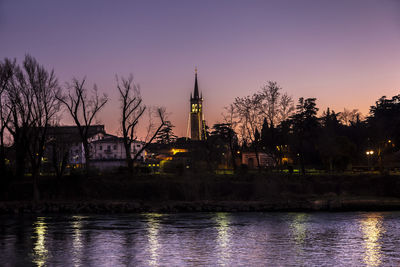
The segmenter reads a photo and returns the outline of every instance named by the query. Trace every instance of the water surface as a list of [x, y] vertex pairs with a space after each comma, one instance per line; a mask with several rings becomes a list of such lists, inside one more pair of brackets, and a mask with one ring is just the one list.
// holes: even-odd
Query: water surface
[[365, 213], [359, 212], [350, 213], [191, 213], [171, 214], [91, 215], [62, 216], [58, 215], [23, 217], [0, 216], [0, 266], [198, 266], [400, 266], [400, 212]]

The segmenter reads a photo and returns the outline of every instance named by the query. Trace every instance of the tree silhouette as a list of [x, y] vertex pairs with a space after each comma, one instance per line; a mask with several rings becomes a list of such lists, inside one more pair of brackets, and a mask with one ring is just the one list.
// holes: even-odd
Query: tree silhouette
[[5, 58], [3, 62], [0, 60], [0, 173], [5, 173], [5, 162], [6, 158], [5, 153], [5, 132], [8, 124], [10, 120], [11, 113], [9, 107], [7, 95], [7, 90], [9, 89], [11, 80], [14, 74], [16, 66], [16, 61]]
[[53, 71], [48, 71], [42, 66], [30, 55], [26, 55], [22, 67], [17, 66], [8, 91], [9, 108], [11, 113], [10, 122], [7, 128], [13, 137], [17, 156], [17, 174], [22, 175], [24, 171], [22, 160], [23, 162], [28, 155], [33, 180], [34, 190], [34, 199], [38, 200], [40, 196], [37, 184], [37, 180], [39, 173], [45, 148], [47, 135], [47, 130], [53, 118], [60, 109], [59, 99], [60, 97], [60, 87]]
[[86, 175], [89, 174], [90, 167], [91, 151], [89, 141], [89, 137], [91, 127], [97, 114], [104, 106], [108, 100], [107, 96], [104, 94], [100, 98], [96, 85], [94, 85], [91, 96], [88, 95], [88, 90], [85, 86], [86, 78], [79, 80], [74, 77], [72, 84], [68, 84], [68, 94], [64, 96], [59, 96], [58, 98], [64, 105], [77, 126], [80, 138], [84, 149], [85, 159], [85, 165]]
[[239, 131], [241, 137], [242, 143], [250, 143], [254, 150], [256, 156], [258, 169], [260, 170], [259, 149], [259, 144], [260, 138], [258, 129], [261, 129], [263, 121], [263, 116], [262, 118], [263, 110], [263, 99], [262, 95], [258, 94], [252, 94], [254, 95], [238, 98], [240, 97], [235, 98], [235, 102], [233, 103], [237, 120], [237, 124]]
[[170, 144], [175, 142], [177, 138], [177, 137], [173, 132], [173, 127], [176, 127], [169, 121], [165, 121], [165, 124], [160, 130], [157, 134], [156, 138], [155, 138], [157, 143], [164, 144]]
[[281, 122], [289, 118], [293, 112], [295, 108], [294, 107], [292, 98], [286, 93], [281, 94], [282, 89], [276, 82], [272, 81], [268, 81], [266, 85], [263, 86], [261, 92], [257, 93], [262, 97], [262, 112], [267, 120], [269, 125], [273, 128]]
[[367, 118], [368, 128], [370, 136], [370, 140], [375, 148], [377, 153], [380, 170], [383, 171], [385, 166], [384, 165], [384, 156], [393, 150], [393, 144], [398, 144], [400, 140], [400, 95], [396, 95], [389, 99], [384, 96], [379, 99], [375, 104], [375, 106], [371, 106], [370, 111], [370, 116]]
[[296, 112], [291, 118], [291, 122], [293, 134], [292, 145], [293, 143], [293, 148], [299, 158], [301, 169], [302, 174], [305, 174], [305, 161], [309, 158], [315, 158], [316, 153], [316, 149], [315, 142], [318, 135], [319, 125], [318, 119], [316, 116], [318, 109], [316, 106], [316, 98], [300, 98], [297, 106], [296, 107]]
[[221, 155], [223, 152], [225, 155], [229, 154], [231, 162], [233, 168], [236, 169], [236, 156], [238, 149], [239, 151], [238, 139], [236, 134], [229, 123], [220, 123], [218, 124], [214, 124], [209, 138], [212, 144], [219, 143], [215, 146], [212, 147], [216, 147], [222, 151], [215, 152]]
[[[137, 139], [136, 132], [136, 128], [146, 109], [140, 93], [140, 89], [133, 81], [133, 76], [131, 75], [126, 79], [122, 77], [120, 82], [117, 76], [117, 88], [120, 94], [121, 110], [121, 125], [123, 136], [123, 141], [125, 149], [127, 165], [130, 171], [133, 172], [133, 163], [141, 154], [156, 137], [160, 131], [166, 124], [166, 119], [165, 121], [166, 113], [164, 108], [156, 108], [156, 115], [160, 121], [159, 126], [154, 131], [154, 125], [151, 119], [152, 117], [151, 111], [149, 114], [150, 121], [147, 130], [147, 135], [143, 146], [138, 150], [133, 150], [132, 145]], [[132, 158], [132, 153], [134, 154]]]

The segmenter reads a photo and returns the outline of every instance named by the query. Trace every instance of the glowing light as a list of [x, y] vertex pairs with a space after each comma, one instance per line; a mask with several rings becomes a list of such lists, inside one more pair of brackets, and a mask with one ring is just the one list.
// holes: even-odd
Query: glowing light
[[385, 230], [382, 225], [382, 216], [378, 214], [369, 214], [361, 220], [361, 228], [363, 235], [365, 250], [364, 263], [365, 261], [366, 266], [380, 266], [381, 262], [381, 244], [379, 241], [380, 236]]
[[178, 153], [183, 153], [189, 151], [186, 149], [173, 148], [172, 150], [171, 148], [171, 153], [174, 155]]
[[34, 233], [37, 235], [31, 237], [36, 239], [33, 250], [34, 252], [34, 258], [33, 262], [38, 266], [45, 266], [46, 261], [48, 256], [48, 251], [46, 248], [46, 241], [45, 239], [47, 227], [45, 221], [45, 217], [38, 217], [36, 222], [34, 224]]
[[368, 151], [366, 151], [366, 155], [373, 155], [374, 153], [374, 151], [372, 150]]
[[198, 112], [198, 108], [197, 104], [192, 104], [192, 113], [197, 113]]

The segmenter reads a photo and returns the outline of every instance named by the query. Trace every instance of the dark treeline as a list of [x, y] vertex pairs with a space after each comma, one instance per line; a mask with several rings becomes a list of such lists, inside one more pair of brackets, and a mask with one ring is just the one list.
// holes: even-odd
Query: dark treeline
[[[267, 154], [273, 161], [271, 169], [282, 170], [286, 168], [290, 171], [297, 166], [302, 174], [311, 168], [328, 172], [341, 172], [347, 170], [377, 170], [383, 172], [400, 167], [399, 161], [400, 155], [398, 144], [400, 135], [400, 95], [389, 98], [384, 96], [377, 100], [374, 106], [371, 106], [369, 115], [365, 118], [355, 109], [351, 111], [345, 109], [341, 112], [336, 112], [328, 108], [319, 116], [316, 98], [299, 99], [296, 106], [286, 93], [282, 93], [282, 88], [275, 82], [268, 82], [261, 91], [249, 96], [238, 98], [227, 108], [224, 117], [224, 123], [214, 125], [207, 142], [213, 142], [217, 140], [222, 144], [207, 146], [213, 148], [225, 147], [226, 152], [230, 152], [234, 168], [236, 168], [234, 157], [244, 151], [251, 151], [257, 155], [261, 153]], [[262, 169], [258, 156], [256, 162], [258, 169]]]
[[[86, 160], [85, 171], [88, 175], [91, 158], [91, 148], [88, 140], [90, 127], [95, 124], [95, 118], [108, 100], [108, 96], [99, 94], [95, 84], [91, 91], [87, 86], [86, 78], [80, 79], [73, 78], [71, 82], [61, 86], [53, 70], [49, 71], [41, 65], [31, 55], [26, 55], [20, 66], [15, 59], [6, 58], [0, 62], [0, 169], [1, 177], [21, 177], [30, 172], [33, 179], [34, 195], [35, 199], [39, 199], [39, 191], [37, 187], [37, 179], [40, 173], [46, 148], [51, 146], [54, 171], [58, 177], [62, 176], [67, 164], [69, 150], [67, 140], [52, 140], [48, 138], [48, 131], [50, 127], [59, 125], [62, 115], [70, 116], [78, 130], [78, 134], [83, 145]], [[121, 123], [124, 144], [127, 149], [127, 165], [130, 170], [136, 158], [154, 139], [165, 123], [165, 108], [148, 109], [143, 103], [139, 87], [134, 84], [131, 75], [128, 79], [116, 77], [116, 89], [119, 93], [121, 105], [120, 109]], [[143, 116], [145, 110], [154, 110], [149, 116], [150, 122], [147, 127], [148, 140], [144, 140], [144, 146], [136, 154], [131, 151], [131, 143], [138, 138], [136, 134], [139, 121]], [[155, 122], [154, 117], [158, 118], [161, 123]]]
[[[346, 110], [336, 112], [328, 108], [319, 116], [316, 98], [300, 98], [296, 105], [288, 94], [275, 82], [270, 81], [255, 94], [243, 97], [237, 97], [234, 102], [225, 109], [222, 122], [207, 130], [207, 140], [192, 147], [192, 162], [204, 162], [203, 168], [213, 171], [223, 166], [237, 170], [243, 167], [240, 161], [241, 153], [250, 151], [256, 155], [256, 166], [257, 170], [267, 169], [260, 161], [260, 154], [268, 155], [272, 163], [268, 164], [268, 169], [277, 171], [299, 169], [304, 175], [310, 168], [331, 172], [339, 172], [359, 168], [376, 169], [382, 172], [398, 167], [400, 128], [400, 95], [391, 98], [381, 97], [371, 108], [368, 116], [364, 117], [356, 110]], [[35, 182], [40, 173], [42, 161], [46, 146], [54, 145], [53, 166], [58, 177], [62, 176], [65, 168], [68, 151], [64, 145], [47, 139], [47, 131], [49, 127], [59, 125], [62, 114], [71, 118], [77, 128], [85, 153], [86, 160], [85, 169], [89, 173], [91, 154], [88, 138], [89, 130], [99, 112], [107, 104], [108, 96], [99, 94], [96, 85], [91, 91], [87, 86], [86, 79], [74, 79], [65, 85], [60, 85], [53, 71], [47, 70], [28, 54], [20, 66], [15, 60], [6, 58], [0, 62], [0, 173], [6, 173], [6, 150], [12, 148], [13, 154], [12, 163], [14, 176], [21, 177], [29, 170]], [[137, 140], [138, 123], [149, 108], [144, 105], [139, 88], [130, 75], [128, 78], [116, 77], [116, 89], [119, 93], [120, 106], [119, 110], [122, 134], [126, 155], [126, 167], [133, 174], [135, 160], [153, 141], [173, 147], [181, 144], [186, 141], [174, 135], [172, 123], [166, 119], [166, 111], [162, 108], [157, 108], [153, 114], [157, 119], [155, 123], [151, 119], [144, 146], [135, 155], [131, 149], [131, 144]]]

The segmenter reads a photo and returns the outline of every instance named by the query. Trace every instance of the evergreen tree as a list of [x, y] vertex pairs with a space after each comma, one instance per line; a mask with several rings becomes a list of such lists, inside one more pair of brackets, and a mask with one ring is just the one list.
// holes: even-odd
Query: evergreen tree
[[316, 106], [316, 98], [300, 98], [297, 106], [296, 107], [296, 112], [291, 118], [291, 124], [293, 133], [292, 144], [293, 149], [297, 156], [298, 156], [301, 168], [302, 174], [305, 174], [305, 163], [315, 163], [318, 158], [316, 147], [316, 140], [320, 126], [317, 116], [318, 109]]
[[162, 144], [170, 144], [175, 142], [177, 138], [177, 136], [173, 133], [173, 129], [171, 128], [175, 127], [170, 121], [166, 121], [164, 126], [161, 128], [156, 137], [156, 142]]

